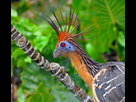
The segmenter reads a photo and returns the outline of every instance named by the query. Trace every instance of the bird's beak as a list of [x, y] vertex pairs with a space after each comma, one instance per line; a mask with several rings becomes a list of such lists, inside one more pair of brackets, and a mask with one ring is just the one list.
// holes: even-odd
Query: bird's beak
[[63, 51], [64, 50], [56, 48], [53, 54], [53, 57], [56, 58], [62, 55]]

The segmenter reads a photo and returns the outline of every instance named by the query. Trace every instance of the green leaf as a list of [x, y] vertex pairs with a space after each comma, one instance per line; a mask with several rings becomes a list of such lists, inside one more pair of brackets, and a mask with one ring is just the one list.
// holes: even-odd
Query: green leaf
[[51, 26], [50, 26], [47, 24], [39, 24], [38, 27], [39, 30], [37, 31], [40, 31], [43, 35], [48, 34], [48, 33], [53, 31], [54, 33], [54, 31]]
[[97, 7], [94, 9], [98, 10], [99, 13], [97, 17], [98, 18], [98, 22], [101, 22], [101, 25], [106, 26], [111, 25], [111, 24], [115, 25], [115, 23], [116, 23], [123, 27], [124, 29], [125, 27], [125, 0], [117, 1], [119, 0], [113, 0], [115, 1], [111, 0], [102, 0], [104, 1], [100, 0], [92, 0], [95, 2], [93, 2], [95, 7]]
[[99, 53], [95, 47], [90, 43], [87, 43], [85, 46], [85, 48], [87, 52], [88, 55], [89, 53], [89, 57], [90, 55], [92, 59], [97, 59], [97, 57], [99, 57], [101, 55], [97, 53]]
[[36, 36], [38, 36], [42, 35], [42, 32], [38, 30], [32, 33]]
[[11, 59], [11, 78], [13, 75], [13, 61]]
[[76, 12], [78, 11], [80, 6], [81, 0], [74, 0], [72, 1], [73, 3], [72, 4]]
[[40, 51], [41, 52], [43, 48], [47, 45], [50, 39], [51, 35], [51, 33], [50, 34], [49, 32], [47, 36], [38, 35], [40, 36], [38, 36], [34, 39], [35, 47], [34, 46], [35, 49]]
[[124, 47], [125, 47], [125, 37], [122, 31], [119, 31], [117, 40], [120, 45]]
[[33, 62], [32, 61], [31, 57], [30, 59], [28, 55], [24, 60], [25, 62], [29, 63]]
[[17, 11], [13, 9], [11, 9], [11, 23], [13, 24], [17, 23], [15, 22], [18, 21], [19, 18], [18, 15]]
[[29, 97], [30, 101], [31, 102], [53, 102], [53, 97], [50, 93], [50, 90], [46, 88], [44, 84], [43, 83], [42, 81], [38, 86], [35, 91], [35, 94], [32, 96], [31, 97], [30, 99]]
[[[97, 46], [95, 46], [91, 43], [86, 43], [85, 48], [87, 53], [91, 58], [92, 59], [100, 63], [103, 63], [104, 61], [103, 57], [100, 56], [102, 56], [102, 52], [95, 47]], [[102, 47], [100, 45], [101, 48], [99, 49], [102, 49]]]
[[11, 17], [17, 17], [18, 15], [16, 10], [12, 9], [11, 10]]
[[25, 68], [26, 63], [25, 63], [24, 59], [26, 58], [26, 55], [22, 55], [22, 56], [17, 57], [16, 66], [18, 67]]
[[115, 40], [117, 40], [115, 36], [116, 36], [117, 32], [115, 28], [116, 27], [120, 27], [124, 32], [125, 30], [125, 0], [118, 1], [118, 0], [90, 0], [86, 1], [81, 1], [79, 4], [79, 6], [81, 10], [79, 10], [79, 18], [83, 18], [83, 20], [80, 25], [80, 28], [83, 29], [87, 28], [88, 27], [93, 25], [94, 26], [90, 29], [94, 30], [92, 32], [85, 35], [83, 36], [86, 38], [91, 37], [93, 36], [94, 38], [90, 40], [90, 41], [101, 54], [107, 51], [109, 47], [113, 42]]
[[24, 89], [27, 90], [28, 93], [34, 93], [35, 90], [39, 84], [40, 83], [43, 81], [45, 86], [49, 88], [53, 82], [53, 78], [49, 72], [47, 72], [39, 67], [36, 63], [32, 61], [32, 63], [27, 63], [25, 68], [22, 72], [21, 75], [21, 79]]
[[25, 102], [25, 94], [24, 93], [22, 84], [20, 84], [18, 90], [17, 89], [17, 94], [18, 98], [17, 96], [17, 101], [15, 102]]
[[21, 18], [18, 23], [19, 24], [21, 25], [29, 31], [33, 32], [37, 30], [38, 30], [38, 28], [35, 24], [31, 22], [26, 18]]
[[72, 93], [67, 90], [66, 89], [59, 81], [59, 84], [55, 83], [57, 84], [53, 86], [55, 87], [50, 88], [52, 89], [51, 93], [54, 97], [56, 102], [79, 102], [79, 100], [75, 97], [74, 96]]
[[19, 48], [18, 48], [14, 50], [12, 54], [11, 52], [11, 59], [14, 57], [21, 56], [19, 55], [24, 55], [25, 54], [23, 50]]
[[30, 37], [32, 37], [32, 32], [31, 32], [26, 29], [21, 25], [19, 24], [14, 25], [14, 27], [22, 34], [29, 40]]

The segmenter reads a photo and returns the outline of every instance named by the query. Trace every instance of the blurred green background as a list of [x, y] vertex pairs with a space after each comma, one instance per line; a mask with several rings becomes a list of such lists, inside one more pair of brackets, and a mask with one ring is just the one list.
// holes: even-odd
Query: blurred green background
[[[29, 0], [11, 0], [11, 22], [15, 28], [27, 38], [35, 49], [49, 61], [52, 62], [58, 62], [61, 66], [65, 66], [67, 72], [77, 85], [84, 89], [85, 92], [92, 97], [92, 91], [83, 81], [79, 76], [77, 72], [73, 67], [72, 69], [69, 59], [64, 58], [60, 57], [56, 59], [53, 58], [53, 54], [57, 40], [57, 36], [55, 32], [47, 22], [43, 20], [40, 16], [45, 16], [45, 14], [49, 15], [53, 20], [53, 15], [50, 10], [54, 11], [61, 23], [62, 23], [61, 16], [60, 17], [59, 7], [64, 15], [70, 11], [70, 8], [77, 13], [78, 11], [78, 17], [79, 19], [83, 18], [78, 29], [77, 28], [78, 32], [82, 31], [88, 27], [93, 25], [92, 31], [79, 38], [89, 38], [91, 39], [79, 40], [77, 41], [89, 56], [94, 60], [98, 62], [103, 63], [109, 61], [121, 61], [125, 62], [125, 0]], [[47, 72], [42, 69], [34, 62], [11, 40], [11, 101], [18, 102], [80, 102], [74, 96], [74, 95], [67, 90], [56, 78], [52, 77], [50, 73]]]

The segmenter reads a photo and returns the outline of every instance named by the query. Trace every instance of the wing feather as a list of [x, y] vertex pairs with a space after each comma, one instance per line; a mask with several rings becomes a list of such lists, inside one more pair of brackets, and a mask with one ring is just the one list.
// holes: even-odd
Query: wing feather
[[[104, 63], [102, 67], [104, 68], [99, 72], [98, 72], [94, 78], [93, 83], [93, 90], [94, 98], [95, 100], [99, 100], [104, 99], [104, 101], [99, 101], [102, 102], [117, 102], [115, 101], [120, 102], [125, 101], [125, 64], [121, 62], [107, 62], [109, 63]], [[97, 88], [97, 92], [96, 90]]]

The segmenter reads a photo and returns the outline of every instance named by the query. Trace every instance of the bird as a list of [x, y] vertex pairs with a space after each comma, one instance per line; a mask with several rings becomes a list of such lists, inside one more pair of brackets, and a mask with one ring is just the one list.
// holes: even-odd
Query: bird
[[59, 56], [68, 57], [73, 67], [76, 69], [80, 76], [89, 87], [92, 88], [93, 94], [93, 98], [94, 102], [125, 102], [125, 62], [113, 62], [99, 63], [95, 61], [88, 56], [83, 49], [79, 44], [76, 39], [85, 34], [86, 34], [92, 30], [87, 31], [93, 26], [91, 26], [82, 31], [77, 33], [75, 32], [79, 25], [82, 20], [83, 19], [78, 20], [78, 12], [76, 15], [73, 9], [73, 12], [70, 8], [70, 14], [66, 13], [65, 18], [64, 17], [60, 8], [59, 8], [62, 24], [61, 24], [56, 15], [53, 11], [51, 11], [54, 16], [55, 20], [56, 18], [57, 25], [48, 15], [44, 15], [47, 17], [41, 16], [46, 22], [50, 24], [50, 25], [55, 31], [58, 37], [58, 41], [57, 41], [53, 55], [54, 58], [58, 58]]

